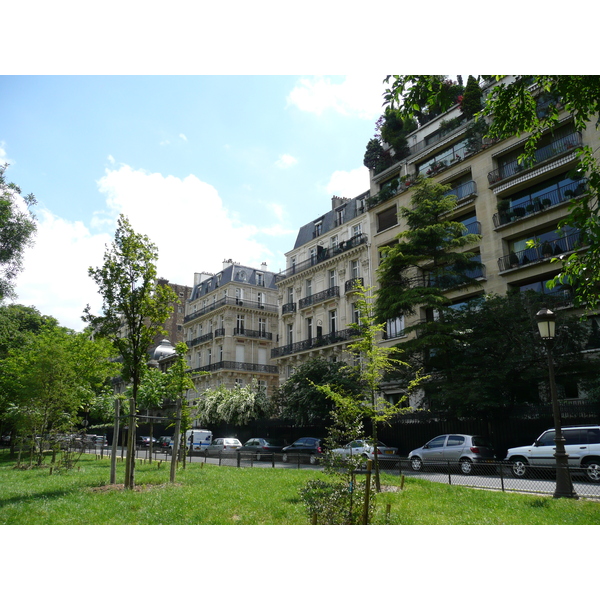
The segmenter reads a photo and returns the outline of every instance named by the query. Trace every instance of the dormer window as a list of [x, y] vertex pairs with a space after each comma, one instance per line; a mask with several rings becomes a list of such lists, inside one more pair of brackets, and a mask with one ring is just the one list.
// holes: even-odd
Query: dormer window
[[322, 233], [322, 220], [320, 221], [315, 222], [315, 231], [314, 236], [317, 237], [321, 235]]

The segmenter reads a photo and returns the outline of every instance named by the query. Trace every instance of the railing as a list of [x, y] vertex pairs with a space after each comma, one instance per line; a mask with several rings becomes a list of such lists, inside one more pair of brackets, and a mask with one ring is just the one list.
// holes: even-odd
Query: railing
[[260, 302], [248, 300], [243, 300], [229, 297], [225, 297], [198, 310], [184, 318], [184, 323], [188, 322], [226, 305], [238, 306], [242, 306], [250, 308], [255, 308], [263, 310], [277, 312], [279, 307], [275, 304], [265, 304], [264, 302]]
[[225, 328], [220, 328], [216, 329], [214, 334], [215, 338], [217, 337], [221, 337], [225, 336]]
[[332, 287], [299, 300], [299, 309], [305, 308], [335, 297], [339, 297], [339, 286], [334, 286]]
[[186, 341], [187, 346], [190, 347], [203, 343], [207, 341], [212, 340], [213, 336], [213, 332], [209, 332], [190, 341]]
[[458, 202], [467, 198], [471, 196], [477, 196], [477, 187], [475, 181], [468, 181], [446, 192], [445, 196], [451, 195], [455, 195]]
[[246, 362], [224, 361], [220, 361], [211, 364], [189, 370], [191, 373], [204, 371], [208, 372], [212, 372], [220, 370], [243, 371], [248, 371], [273, 374], [278, 374], [278, 366], [250, 363]]
[[345, 282], [345, 293], [347, 293], [358, 289], [364, 287], [364, 278], [360, 277], [355, 277]]
[[240, 336], [270, 340], [272, 340], [272, 333], [261, 330], [252, 330], [241, 327], [236, 327], [233, 331], [233, 335]]
[[347, 329], [315, 337], [309, 339], [279, 347], [271, 349], [271, 358], [275, 358], [308, 350], [351, 340], [357, 338], [357, 330], [352, 328]]
[[282, 306], [282, 315], [296, 312], [296, 304], [295, 302], [291, 302], [286, 304]]
[[582, 195], [587, 192], [587, 179], [582, 179], [577, 181], [572, 181], [563, 185], [558, 185], [556, 189], [545, 193], [534, 198], [530, 196], [523, 201], [493, 215], [493, 221], [495, 228], [507, 224], [537, 213]]
[[342, 241], [334, 248], [323, 248], [317, 256], [311, 258], [296, 264], [275, 276], [276, 284], [293, 275], [304, 271], [315, 265], [323, 262], [339, 254], [350, 250], [360, 245], [367, 243], [368, 239], [365, 234], [359, 234], [346, 241]]
[[504, 271], [544, 260], [574, 250], [580, 246], [581, 232], [576, 233], [563, 237], [556, 236], [556, 238], [545, 241], [535, 247], [526, 249], [516, 252], [512, 252], [498, 259], [499, 270]]
[[425, 280], [426, 287], [438, 287], [445, 290], [471, 283], [473, 280], [485, 278], [485, 265], [477, 264], [476, 266], [463, 272], [449, 271], [429, 278]]
[[527, 163], [519, 163], [518, 159], [513, 160], [504, 164], [497, 169], [488, 173], [488, 181], [491, 186], [505, 179], [515, 175], [540, 163], [556, 156], [573, 150], [573, 149], [582, 145], [582, 137], [580, 132], [574, 132], [555, 140], [551, 143], [541, 147], [536, 150], [531, 160]]

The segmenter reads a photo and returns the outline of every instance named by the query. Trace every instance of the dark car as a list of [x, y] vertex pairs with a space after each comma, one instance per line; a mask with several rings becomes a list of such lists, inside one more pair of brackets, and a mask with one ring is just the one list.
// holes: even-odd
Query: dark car
[[154, 449], [159, 452], [165, 452], [169, 448], [171, 444], [172, 438], [171, 436], [161, 436], [153, 446]]
[[292, 459], [300, 460], [301, 459], [307, 459], [312, 464], [317, 464], [322, 457], [324, 452], [323, 445], [323, 440], [319, 438], [309, 437], [301, 437], [292, 444], [283, 448], [282, 451], [282, 458], [283, 462], [287, 462]]
[[138, 436], [137, 440], [137, 444], [138, 446], [146, 448], [150, 446], [150, 441], [152, 438], [152, 443], [154, 447], [158, 440], [156, 438], [147, 436]]
[[283, 441], [267, 438], [252, 438], [246, 442], [241, 448], [238, 448], [238, 452], [246, 453], [251, 455], [254, 460], [261, 461], [261, 455], [267, 455], [270, 459], [273, 454], [281, 452], [284, 446]]

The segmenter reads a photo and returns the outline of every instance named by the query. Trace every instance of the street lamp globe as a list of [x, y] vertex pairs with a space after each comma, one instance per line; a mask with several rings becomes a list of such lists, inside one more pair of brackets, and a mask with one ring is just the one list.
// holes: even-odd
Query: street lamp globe
[[545, 340], [553, 340], [555, 337], [555, 324], [556, 318], [554, 313], [550, 309], [542, 308], [536, 315], [537, 324], [541, 338]]

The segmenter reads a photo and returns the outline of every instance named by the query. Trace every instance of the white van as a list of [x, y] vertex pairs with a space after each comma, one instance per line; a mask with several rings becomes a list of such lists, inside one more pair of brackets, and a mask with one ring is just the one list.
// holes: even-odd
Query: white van
[[[183, 444], [184, 439], [188, 450], [191, 448], [193, 452], [203, 452], [212, 443], [212, 433], [210, 430], [196, 429], [190, 429], [185, 432], [185, 436], [180, 440], [180, 444]], [[173, 449], [173, 439], [171, 439], [168, 450], [168, 454], [171, 454]]]

